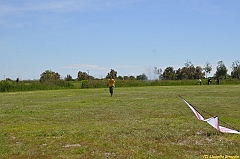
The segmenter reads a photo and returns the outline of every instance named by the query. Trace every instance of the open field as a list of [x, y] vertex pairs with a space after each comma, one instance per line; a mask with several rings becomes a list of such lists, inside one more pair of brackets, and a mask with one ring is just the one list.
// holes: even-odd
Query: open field
[[[216, 156], [225, 155], [236, 156], [240, 158], [240, 135], [220, 133], [205, 122], [198, 121], [191, 110], [188, 107], [178, 96], [180, 94], [193, 105], [211, 114], [219, 116], [219, 119], [228, 123], [235, 128], [240, 129], [240, 85], [215, 85], [209, 86], [205, 85], [201, 86], [166, 86], [115, 88], [115, 93], [113, 97], [110, 96], [107, 88], [89, 89], [76, 89], [22, 92], [0, 93], [0, 158], [64, 158], [68, 159], [83, 158], [203, 158], [206, 154], [208, 158]], [[206, 113], [202, 116], [209, 117]]]

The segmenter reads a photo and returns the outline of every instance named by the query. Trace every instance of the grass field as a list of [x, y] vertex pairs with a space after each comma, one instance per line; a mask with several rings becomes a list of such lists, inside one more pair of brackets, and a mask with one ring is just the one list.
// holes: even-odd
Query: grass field
[[[178, 96], [179, 94], [193, 105], [213, 115], [218, 115], [220, 119], [240, 130], [240, 85], [214, 85], [210, 86], [204, 85], [202, 86], [165, 86], [141, 87], [115, 88], [114, 96], [111, 98], [107, 88], [89, 89], [76, 89], [22, 92], [0, 93], [0, 158], [11, 158], [15, 159], [22, 158], [64, 158], [69, 159], [86, 158], [193, 158], [214, 157], [228, 155], [232, 157], [240, 157], [240, 135], [220, 133], [205, 122], [199, 121], [188, 107]], [[207, 114], [203, 113], [203, 117], [209, 117]]]

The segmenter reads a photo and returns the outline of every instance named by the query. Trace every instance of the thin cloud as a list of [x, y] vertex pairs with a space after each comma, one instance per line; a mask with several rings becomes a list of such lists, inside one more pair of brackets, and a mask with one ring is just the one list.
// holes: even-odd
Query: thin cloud
[[70, 1], [42, 1], [38, 2], [30, 1], [24, 3], [10, 4], [0, 5], [0, 15], [7, 14], [22, 14], [31, 12], [44, 11], [63, 12], [63, 11], [67, 12], [72, 11], [79, 10], [87, 5], [86, 1], [80, 1], [82, 2], [72, 0]]
[[137, 68], [141, 68], [139, 66], [127, 65], [119, 65], [116, 67], [126, 69], [132, 69], [132, 68], [136, 69]]
[[56, 12], [62, 13], [63, 12], [79, 12], [98, 11], [102, 11], [106, 9], [113, 8], [119, 8], [127, 6], [129, 4], [135, 3], [140, 1], [142, 0], [123, 0], [119, 2], [115, 1], [107, 0], [100, 0], [102, 1], [96, 0], [67, 0], [69, 1], [63, 0], [50, 0], [52, 1], [47, 0], [37, 1], [38, 2], [34, 1], [26, 0], [28, 1], [21, 1], [17, 3], [6, 2], [4, 5], [4, 3], [0, 5], [0, 17], [1, 15], [14, 14], [26, 14], [30, 12], [39, 12], [43, 11]]
[[96, 65], [86, 64], [71, 64], [73, 65], [64, 66], [60, 68], [74, 69], [83, 69], [88, 70], [86, 69], [97, 70], [104, 70], [107, 68]]

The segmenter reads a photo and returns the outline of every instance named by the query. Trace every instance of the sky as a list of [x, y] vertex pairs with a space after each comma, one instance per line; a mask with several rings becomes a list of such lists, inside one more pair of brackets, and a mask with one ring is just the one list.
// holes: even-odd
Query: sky
[[146, 74], [149, 80], [158, 77], [153, 71], [154, 67], [160, 68], [163, 70], [167, 67], [172, 67], [176, 70], [183, 67], [187, 61], [191, 62], [195, 67], [198, 66], [204, 67], [208, 61], [212, 66], [212, 75], [216, 72], [217, 63], [222, 60], [230, 73], [232, 62], [240, 60], [240, 0], [183, 0], [20, 0], [0, 0], [0, 80], [7, 78], [25, 80], [39, 79], [41, 74], [47, 70], [58, 72], [63, 78], [70, 74], [73, 78], [77, 78], [78, 71], [86, 72], [96, 78], [105, 78], [112, 68], [118, 72], [117, 76], [125, 76]]

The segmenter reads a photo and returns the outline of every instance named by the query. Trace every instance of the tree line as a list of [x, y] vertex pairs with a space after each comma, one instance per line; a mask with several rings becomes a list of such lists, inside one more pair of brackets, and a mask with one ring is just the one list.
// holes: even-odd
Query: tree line
[[[47, 70], [40, 75], [40, 79], [38, 80], [20, 81], [18, 77], [16, 81], [7, 78], [4, 80], [0, 81], [0, 92], [21, 91], [43, 90], [60, 89], [85, 88], [101, 88], [106, 87], [107, 79], [111, 76], [118, 80], [117, 87], [125, 87], [148, 86], [166, 86], [189, 85], [194, 85], [199, 84], [199, 79], [203, 78], [202, 82], [205, 84], [212, 79], [207, 78], [207, 74], [210, 74], [212, 70], [212, 66], [208, 61], [203, 68], [199, 66], [194, 66], [191, 62], [187, 61], [182, 68], [175, 69], [172, 67], [167, 67], [163, 70], [160, 68], [154, 67], [154, 73], [158, 76], [158, 80], [148, 80], [148, 77], [144, 73], [135, 77], [133, 76], [118, 76], [116, 71], [112, 68], [105, 78], [97, 79], [85, 72], [79, 71], [76, 79], [73, 79], [71, 75], [67, 75], [64, 79], [61, 79], [60, 73], [49, 70]], [[219, 61], [217, 67], [216, 71], [213, 76], [216, 80], [221, 79], [223, 84], [239, 84], [240, 74], [240, 68], [239, 61], [232, 62], [231, 73], [229, 76], [227, 73], [228, 71], [223, 61]], [[75, 82], [68, 82], [70, 81], [77, 81]]]
[[[154, 68], [153, 72], [158, 76], [158, 80], [185, 80], [200, 79], [207, 78], [207, 75], [211, 73], [212, 69], [212, 65], [208, 62], [203, 66], [205, 67], [197, 66], [195, 68], [194, 64], [190, 61], [187, 61], [182, 68], [179, 68], [175, 70], [172, 66], [167, 67], [163, 70], [160, 68], [154, 67]], [[235, 78], [240, 79], [240, 65], [239, 61], [234, 61], [232, 64], [231, 69], [231, 75], [227, 74], [228, 70], [223, 61], [222, 60], [217, 63], [216, 71], [213, 76], [213, 78], [225, 79], [226, 78]], [[118, 76], [116, 71], [112, 68], [108, 74], [107, 74], [105, 78], [109, 78], [111, 76], [116, 79], [121, 80], [148, 80], [148, 78], [145, 73], [141, 74], [137, 76], [136, 77], [131, 75], [129, 76]], [[55, 81], [60, 80], [60, 75], [56, 72], [50, 71], [52, 70], [47, 70], [41, 74], [40, 81], [43, 82], [51, 82]], [[86, 72], [79, 71], [76, 79], [73, 79], [71, 75], [68, 74], [64, 79], [66, 81], [76, 81], [91, 80], [95, 80], [97, 79], [90, 75]]]
[[[160, 68], [154, 67], [153, 72], [155, 74], [158, 76], [158, 80], [183, 80], [202, 79], [207, 78], [207, 75], [211, 73], [212, 69], [212, 65], [208, 62], [203, 66], [205, 67], [197, 66], [195, 67], [193, 63], [191, 61], [187, 61], [182, 68], [174, 69], [174, 67], [170, 66], [166, 67], [164, 70]], [[213, 76], [213, 78], [225, 79], [226, 78], [240, 79], [240, 65], [239, 61], [234, 61], [232, 64], [231, 69], [231, 75], [227, 74], [228, 70], [223, 61], [219, 61], [217, 64], [216, 71]], [[59, 83], [57, 82], [61, 80], [60, 76], [61, 78], [60, 73], [49, 70], [44, 71], [40, 76], [40, 81], [41, 83], [50, 84], [57, 84]], [[131, 75], [129, 76], [118, 76], [116, 71], [112, 68], [109, 73], [105, 76], [105, 80], [111, 76], [115, 79], [122, 80], [144, 80], [144, 81], [148, 80], [148, 78], [145, 73], [136, 76], [136, 77]], [[77, 74], [77, 78], [73, 79], [71, 75], [69, 74], [62, 80], [64, 81], [75, 81], [94, 80], [98, 80], [98, 78], [95, 78], [88, 73], [86, 72], [79, 71]], [[17, 79], [16, 82], [19, 82], [19, 79]], [[8, 78], [7, 78], [6, 80], [12, 80]]]

